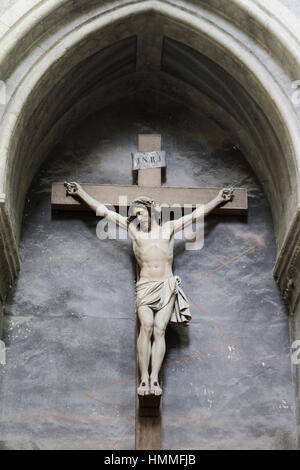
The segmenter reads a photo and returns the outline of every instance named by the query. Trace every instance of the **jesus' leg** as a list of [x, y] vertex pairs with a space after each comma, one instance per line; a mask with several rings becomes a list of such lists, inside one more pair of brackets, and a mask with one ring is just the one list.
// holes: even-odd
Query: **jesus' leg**
[[159, 385], [158, 376], [165, 354], [166, 349], [165, 338], [165, 331], [170, 319], [173, 312], [175, 297], [168, 304], [155, 314], [154, 323], [154, 339], [152, 349], [151, 366], [152, 366], [150, 382], [150, 393], [157, 395], [162, 395], [162, 390]]
[[145, 395], [150, 393], [149, 384], [149, 366], [151, 351], [151, 339], [153, 332], [153, 328], [154, 322], [152, 309], [146, 306], [141, 306], [138, 310], [138, 315], [140, 322], [140, 331], [139, 336], [137, 342], [138, 362], [141, 376], [141, 382], [139, 387], [137, 391], [139, 395]]

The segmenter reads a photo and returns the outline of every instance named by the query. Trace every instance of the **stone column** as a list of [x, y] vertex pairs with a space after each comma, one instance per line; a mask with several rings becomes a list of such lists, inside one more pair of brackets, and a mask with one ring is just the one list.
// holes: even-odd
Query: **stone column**
[[2, 335], [2, 319], [4, 303], [8, 292], [18, 274], [20, 264], [19, 260], [17, 244], [14, 236], [10, 219], [6, 206], [5, 196], [0, 194], [0, 274], [1, 272], [0, 279], [0, 340]]
[[[285, 302], [289, 316], [291, 348], [291, 353], [296, 351], [296, 345], [295, 341], [300, 341], [300, 211], [298, 210], [285, 241], [284, 247], [278, 259], [274, 269], [274, 275], [277, 282], [282, 293], [283, 301]], [[292, 359], [292, 369], [295, 394], [296, 421], [297, 429], [297, 447], [300, 448], [300, 364], [298, 364]], [[296, 356], [300, 357], [300, 353]], [[299, 351], [299, 346], [297, 348]]]

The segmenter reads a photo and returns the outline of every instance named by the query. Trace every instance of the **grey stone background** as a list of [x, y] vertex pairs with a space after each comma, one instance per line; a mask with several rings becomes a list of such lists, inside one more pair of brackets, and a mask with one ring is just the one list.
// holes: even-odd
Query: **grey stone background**
[[168, 351], [163, 372], [165, 391], [163, 398], [163, 449], [287, 449], [295, 446], [295, 417], [289, 346], [288, 322], [272, 273], [276, 254], [271, 215], [263, 193], [245, 159], [220, 128], [206, 118], [155, 94], [146, 101], [123, 101], [92, 116], [68, 132], [35, 178], [27, 200], [21, 242], [22, 267], [19, 279], [9, 298], [5, 318], [4, 337], [7, 347], [7, 363], [3, 370], [0, 386], [0, 439], [2, 448], [65, 449], [134, 449], [135, 374], [134, 261], [129, 240], [98, 240], [96, 234], [97, 218], [90, 214], [50, 214], [50, 183], [67, 179], [93, 183], [133, 184], [130, 153], [137, 150], [137, 133], [142, 132], [161, 132], [168, 160], [166, 184], [170, 186], [247, 187], [249, 191], [249, 217], [209, 216], [205, 225], [205, 247], [200, 251], [185, 251], [183, 241], [176, 241], [174, 271], [182, 278], [184, 291], [190, 296], [193, 320], [188, 330], [169, 326], [167, 334]]

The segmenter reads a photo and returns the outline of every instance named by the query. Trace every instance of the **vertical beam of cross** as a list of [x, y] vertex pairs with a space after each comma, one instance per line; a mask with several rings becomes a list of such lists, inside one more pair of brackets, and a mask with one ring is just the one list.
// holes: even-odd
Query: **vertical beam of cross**
[[[161, 430], [161, 419], [162, 417], [160, 396], [158, 397], [151, 396], [141, 397], [136, 396], [136, 450], [160, 450], [162, 445]], [[138, 170], [138, 186], [147, 188], [148, 187], [161, 187], [161, 168], [150, 168], [148, 169], [142, 169]], [[161, 135], [157, 134], [140, 134], [138, 137], [138, 152], [144, 152], [161, 151]], [[138, 360], [135, 368], [137, 368], [137, 386], [139, 385], [140, 379]], [[137, 317], [136, 324], [136, 335], [138, 338], [139, 330], [139, 322]], [[137, 265], [137, 281], [139, 274], [139, 270]]]

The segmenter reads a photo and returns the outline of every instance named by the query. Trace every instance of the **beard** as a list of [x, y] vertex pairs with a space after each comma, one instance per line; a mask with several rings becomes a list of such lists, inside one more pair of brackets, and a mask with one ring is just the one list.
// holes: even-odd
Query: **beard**
[[141, 221], [139, 224], [140, 231], [145, 232], [145, 233], [150, 232], [151, 228], [151, 223], [149, 222], [145, 222]]

